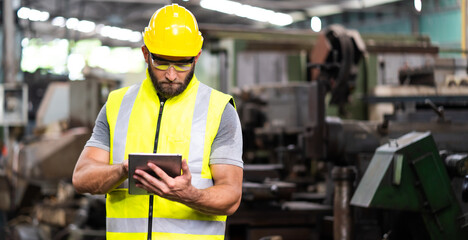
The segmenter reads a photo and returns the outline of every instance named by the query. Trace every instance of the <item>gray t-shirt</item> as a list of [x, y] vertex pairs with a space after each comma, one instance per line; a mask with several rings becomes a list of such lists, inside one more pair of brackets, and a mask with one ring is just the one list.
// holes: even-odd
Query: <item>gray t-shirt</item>
[[[231, 104], [227, 104], [223, 112], [219, 128], [216, 136], [212, 144], [210, 159], [210, 164], [228, 164], [238, 166], [243, 168], [242, 151], [242, 134], [240, 121], [237, 113], [235, 109]], [[106, 115], [106, 105], [104, 105], [97, 117], [91, 138], [87, 142], [85, 146], [97, 147], [110, 152], [110, 140], [109, 126]]]

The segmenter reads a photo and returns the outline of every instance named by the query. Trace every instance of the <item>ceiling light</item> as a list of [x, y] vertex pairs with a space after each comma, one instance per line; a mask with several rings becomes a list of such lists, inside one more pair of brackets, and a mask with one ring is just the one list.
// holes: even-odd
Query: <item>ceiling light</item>
[[[71, 18], [67, 19], [63, 17], [59, 16], [52, 19], [51, 24], [58, 27], [65, 27], [71, 30], [79, 31], [85, 33], [90, 33], [95, 31], [99, 33], [100, 35], [111, 38], [124, 41], [137, 42], [141, 41], [142, 37], [140, 32], [134, 31], [128, 29], [102, 25], [97, 28], [95, 22], [84, 20], [80, 20], [76, 18]], [[47, 12], [41, 11], [24, 7], [17, 10], [17, 16], [22, 19], [27, 19], [31, 21], [48, 21], [50, 14]]]
[[306, 10], [308, 15], [317, 16], [324, 16], [336, 14], [342, 12], [342, 8], [340, 6], [336, 5], [324, 5], [320, 6], [309, 9]]
[[201, 0], [200, 5], [204, 8], [228, 14], [235, 14], [236, 11], [239, 11], [240, 7], [242, 4], [235, 2], [231, 1], [219, 0], [220, 1], [212, 0]]
[[105, 26], [99, 26], [98, 31], [102, 36], [111, 38], [124, 41], [137, 42], [139, 42], [142, 38], [141, 33], [136, 31], [133, 31], [129, 29], [119, 28], [120, 27], [107, 26], [103, 25]]
[[311, 21], [311, 29], [315, 32], [320, 32], [322, 27], [321, 19], [319, 17], [315, 16], [313, 18], [312, 16], [310, 23]]
[[52, 25], [60, 27], [65, 27], [66, 25], [66, 19], [63, 17], [60, 16], [53, 18], [51, 22], [52, 24]]
[[30, 9], [25, 7], [20, 8], [17, 12], [17, 16], [22, 19], [28, 19], [29, 17], [29, 15]]
[[79, 23], [79, 20], [76, 18], [70, 18], [66, 20], [66, 26], [68, 29], [72, 29], [72, 30], [76, 29]]
[[345, 9], [360, 9], [372, 7], [381, 5], [396, 2], [401, 1], [403, 0], [348, 0], [350, 1], [345, 1], [339, 5]]
[[268, 22], [275, 25], [281, 26], [285, 26], [290, 24], [293, 22], [292, 17], [288, 14], [281, 13], [266, 9], [252, 6], [232, 1], [226, 0], [201, 0], [200, 4], [203, 8], [220, 12], [227, 14], [231, 14], [242, 17], [262, 22]]
[[414, 0], [414, 5], [415, 9], [417, 12], [421, 12], [422, 8], [422, 1], [420, 0]]
[[50, 15], [48, 12], [41, 11], [34, 9], [27, 8], [25, 7], [21, 7], [17, 12], [17, 16], [22, 19], [27, 19], [31, 21], [46, 21], [49, 19]]
[[[95, 23], [90, 21], [84, 20], [80, 20], [76, 18], [68, 18], [70, 19], [66, 20], [65, 24], [68, 29], [75, 30], [85, 33], [89, 33], [94, 31], [95, 29]], [[58, 19], [57, 21], [59, 23], [60, 23]]]
[[80, 20], [77, 27], [77, 30], [81, 32], [88, 33], [93, 32], [95, 29], [95, 23], [90, 21], [84, 20]]

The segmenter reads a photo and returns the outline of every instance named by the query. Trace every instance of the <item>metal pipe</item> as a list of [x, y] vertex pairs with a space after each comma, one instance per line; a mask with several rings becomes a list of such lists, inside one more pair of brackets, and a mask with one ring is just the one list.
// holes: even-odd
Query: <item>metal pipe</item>
[[341, 167], [335, 166], [332, 170], [332, 177], [335, 185], [334, 189], [333, 226], [333, 240], [353, 240], [353, 225], [351, 209], [350, 204], [350, 200], [352, 196], [352, 183], [355, 177], [355, 171], [350, 167]]
[[467, 49], [467, 33], [466, 29], [467, 23], [468, 20], [466, 16], [467, 12], [467, 7], [466, 0], [462, 0], [461, 3], [461, 46], [463, 53], [462, 55], [464, 59], [466, 57], [466, 53], [465, 52]]
[[13, 7], [12, 0], [3, 0], [3, 37], [4, 41], [3, 48], [3, 63], [4, 79], [4, 83], [15, 83], [15, 76], [18, 69], [15, 63], [16, 59], [14, 50], [16, 49], [14, 41], [15, 37], [15, 26], [13, 12]]

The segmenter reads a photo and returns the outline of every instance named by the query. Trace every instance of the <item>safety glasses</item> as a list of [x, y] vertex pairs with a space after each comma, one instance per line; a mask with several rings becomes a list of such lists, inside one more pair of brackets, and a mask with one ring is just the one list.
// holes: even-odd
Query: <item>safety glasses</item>
[[164, 71], [169, 69], [170, 67], [174, 67], [175, 70], [179, 72], [184, 72], [190, 70], [194, 61], [195, 57], [193, 57], [187, 60], [173, 61], [168, 60], [160, 58], [151, 53], [150, 52], [152, 66], [159, 70], [160, 70]]

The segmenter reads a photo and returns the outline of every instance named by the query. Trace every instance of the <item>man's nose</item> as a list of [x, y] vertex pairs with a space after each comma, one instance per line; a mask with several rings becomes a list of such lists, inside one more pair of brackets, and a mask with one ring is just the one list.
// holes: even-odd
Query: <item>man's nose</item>
[[166, 77], [169, 81], [173, 81], [176, 80], [177, 76], [177, 71], [173, 68], [175, 67], [171, 66], [166, 70]]

